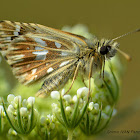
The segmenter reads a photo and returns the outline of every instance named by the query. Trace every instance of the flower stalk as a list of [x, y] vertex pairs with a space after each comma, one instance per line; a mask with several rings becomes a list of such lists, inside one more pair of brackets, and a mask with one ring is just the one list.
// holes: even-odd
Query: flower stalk
[[72, 140], [73, 134], [73, 130], [68, 130], [68, 139], [66, 140]]

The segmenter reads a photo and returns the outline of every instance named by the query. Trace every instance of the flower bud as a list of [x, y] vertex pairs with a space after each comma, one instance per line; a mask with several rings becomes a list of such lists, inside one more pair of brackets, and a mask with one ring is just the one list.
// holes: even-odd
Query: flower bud
[[95, 110], [99, 110], [99, 105], [100, 104], [96, 103], [93, 105]]
[[51, 98], [59, 100], [60, 98], [60, 93], [57, 91], [52, 91], [51, 94]]
[[77, 95], [74, 95], [72, 100], [73, 100], [75, 104], [77, 101]]
[[8, 132], [9, 135], [12, 135], [16, 136], [17, 134], [17, 132], [11, 128], [10, 128]]
[[15, 96], [13, 94], [9, 94], [7, 97], [8, 104], [9, 103], [10, 103], [14, 100]]
[[113, 115], [114, 117], [117, 113], [117, 110], [115, 109], [113, 109], [112, 117]]
[[25, 107], [27, 106], [27, 100], [25, 98], [22, 102], [22, 106]]
[[20, 111], [21, 116], [25, 116], [24, 117], [28, 115], [27, 112], [27, 108], [26, 107], [22, 107], [21, 106]]
[[65, 93], [65, 89], [62, 89], [61, 93], [62, 97]]
[[31, 104], [31, 105], [35, 103], [35, 97], [30, 97], [27, 99], [27, 103]]
[[19, 103], [17, 102], [21, 103], [21, 96], [18, 96], [14, 97], [14, 103], [17, 104]]
[[90, 111], [93, 109], [94, 105], [94, 103], [92, 102], [90, 102], [88, 107]]
[[69, 106], [68, 105], [65, 109], [67, 113], [71, 112], [72, 108]]
[[10, 104], [8, 107], [7, 112], [12, 113], [16, 112], [15, 111], [15, 107], [14, 109], [13, 105]]
[[81, 89], [80, 87], [77, 91], [77, 97], [80, 98], [78, 97], [83, 97], [88, 94], [89, 90], [87, 87], [82, 87]]
[[60, 110], [60, 109], [56, 103], [52, 103], [51, 107], [52, 105], [52, 111], [55, 112], [59, 112]]
[[63, 98], [68, 102], [72, 101], [71, 100], [71, 96], [69, 95], [64, 95]]

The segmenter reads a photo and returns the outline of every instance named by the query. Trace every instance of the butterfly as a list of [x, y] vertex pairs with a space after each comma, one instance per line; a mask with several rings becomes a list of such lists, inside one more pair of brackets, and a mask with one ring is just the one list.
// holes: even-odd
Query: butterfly
[[[44, 82], [41, 88], [36, 95], [41, 97], [45, 97], [49, 95], [53, 90], [58, 90], [64, 86], [68, 81], [68, 80], [72, 78], [72, 82], [70, 87], [68, 91], [70, 90], [75, 80], [78, 73], [82, 75], [89, 78], [89, 86], [90, 84], [90, 78], [93, 77], [94, 73], [99, 70], [99, 71], [104, 72], [105, 61], [116, 55], [117, 50], [122, 53], [129, 59], [128, 55], [118, 49], [120, 45], [115, 40], [119, 38], [111, 39], [103, 39], [99, 40], [95, 37], [92, 39], [88, 39], [82, 36], [63, 31], [55, 29], [38, 24], [32, 23], [27, 23], [15, 22], [4, 20], [6, 21], [0, 21], [0, 51], [7, 61], [11, 67], [13, 72], [18, 80], [25, 85], [29, 85], [41, 80], [45, 81]], [[134, 32], [139, 31], [138, 29]]]

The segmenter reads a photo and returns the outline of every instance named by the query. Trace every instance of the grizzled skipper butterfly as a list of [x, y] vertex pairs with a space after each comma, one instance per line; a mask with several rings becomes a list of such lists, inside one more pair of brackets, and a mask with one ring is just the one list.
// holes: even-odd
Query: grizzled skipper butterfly
[[[44, 82], [40, 90], [38, 91], [37, 96], [45, 97], [50, 94], [50, 92], [57, 89], [57, 90], [64, 86], [70, 78], [73, 78], [71, 85], [68, 91], [70, 90], [78, 73], [81, 72], [83, 76], [89, 77], [89, 86], [90, 84], [90, 79], [97, 70], [103, 71], [104, 73], [105, 60], [109, 59], [115, 55], [117, 50], [121, 53], [128, 59], [130, 59], [130, 57], [119, 49], [118, 50], [119, 44], [113, 41], [128, 34], [133, 33], [131, 32], [110, 40], [106, 39], [102, 39], [99, 41], [96, 37], [90, 40], [82, 36], [59, 30], [44, 26], [39, 24], [29, 23], [25, 23], [6, 21], [0, 21], [0, 50], [2, 54], [6, 59], [8, 63], [12, 68], [13, 72], [18, 80], [25, 85], [28, 85], [40, 80], [44, 79]], [[138, 29], [132, 32], [138, 32], [140, 29]]]

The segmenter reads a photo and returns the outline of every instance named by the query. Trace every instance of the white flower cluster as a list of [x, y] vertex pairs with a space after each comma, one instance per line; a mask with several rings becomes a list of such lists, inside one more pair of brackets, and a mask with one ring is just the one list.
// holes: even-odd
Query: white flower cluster
[[[62, 96], [62, 98], [66, 106], [65, 109], [66, 113], [68, 113], [68, 114], [72, 112], [72, 109], [71, 104], [72, 104], [76, 103], [79, 98], [80, 103], [84, 102], [83, 98], [86, 98], [88, 94], [89, 90], [87, 87], [81, 87], [83, 88], [79, 88], [77, 91], [77, 95], [75, 95], [72, 97], [73, 96], [66, 94], [65, 96], [65, 90], [63, 89], [61, 93], [61, 94], [57, 91], [52, 91], [51, 93], [51, 97], [54, 99], [60, 100], [60, 96]], [[53, 103], [52, 106], [52, 108], [54, 112], [59, 112], [60, 114], [60, 109], [58, 105], [59, 104]]]
[[49, 130], [49, 133], [52, 133], [50, 132], [56, 128], [56, 117], [55, 119], [54, 115], [47, 114], [49, 115], [45, 116], [41, 116], [40, 119], [40, 128], [42, 132], [46, 132], [46, 127], [48, 132]]
[[7, 111], [9, 113], [13, 113], [11, 114], [17, 115], [17, 108], [19, 103], [20, 109], [20, 114], [25, 117], [26, 116], [28, 115], [28, 111], [31, 107], [33, 103], [34, 105], [35, 99], [34, 97], [30, 97], [26, 100], [25, 98], [22, 102], [22, 100], [21, 96], [16, 96], [12, 94], [10, 94], [7, 96], [7, 100], [9, 104]]
[[[83, 104], [84, 106], [86, 99], [87, 101], [88, 92], [89, 94], [89, 89], [86, 87], [81, 87], [83, 88], [79, 88], [77, 91], [77, 95], [75, 95], [72, 97], [71, 95], [67, 94], [65, 96], [65, 92], [64, 88], [60, 94], [58, 91], [52, 91], [51, 93], [51, 97], [54, 99], [60, 100], [60, 96], [62, 98], [65, 109], [66, 115], [70, 117], [74, 108], [74, 104], [76, 104], [79, 99], [79, 109], [81, 108], [82, 110]], [[53, 112], [58, 113], [62, 112], [61, 111], [60, 105], [55, 103], [52, 103], [52, 106]], [[96, 105], [97, 104], [93, 105], [96, 106]]]
[[91, 112], [93, 109], [98, 110], [99, 110], [99, 104], [97, 103], [94, 104], [93, 102], [90, 102], [88, 108]]
[[[16, 135], [16, 131], [17, 132], [21, 134], [27, 134], [34, 129], [35, 126], [37, 122], [38, 118], [38, 113], [36, 109], [34, 108], [35, 98], [33, 97], [29, 97], [27, 100], [25, 99], [22, 100], [21, 96], [16, 96], [12, 94], [10, 94], [7, 96], [7, 100], [9, 104], [9, 105], [6, 111], [5, 112], [6, 115], [10, 124], [11, 124], [11, 127], [15, 129], [14, 130], [10, 129], [8, 133], [10, 135]], [[3, 102], [4, 106], [6, 105]]]
[[[79, 88], [77, 91], [77, 95], [75, 95], [72, 99], [71, 95], [63, 95], [65, 94], [65, 90], [63, 89], [61, 93], [62, 96], [64, 100], [67, 100], [65, 101], [69, 102], [73, 100], [75, 103], [77, 100], [77, 98], [82, 98], [88, 95], [89, 89], [86, 87], [81, 87], [83, 88]], [[53, 91], [51, 92], [51, 96], [54, 100], [55, 99], [59, 100], [60, 98], [60, 93], [57, 91]]]

